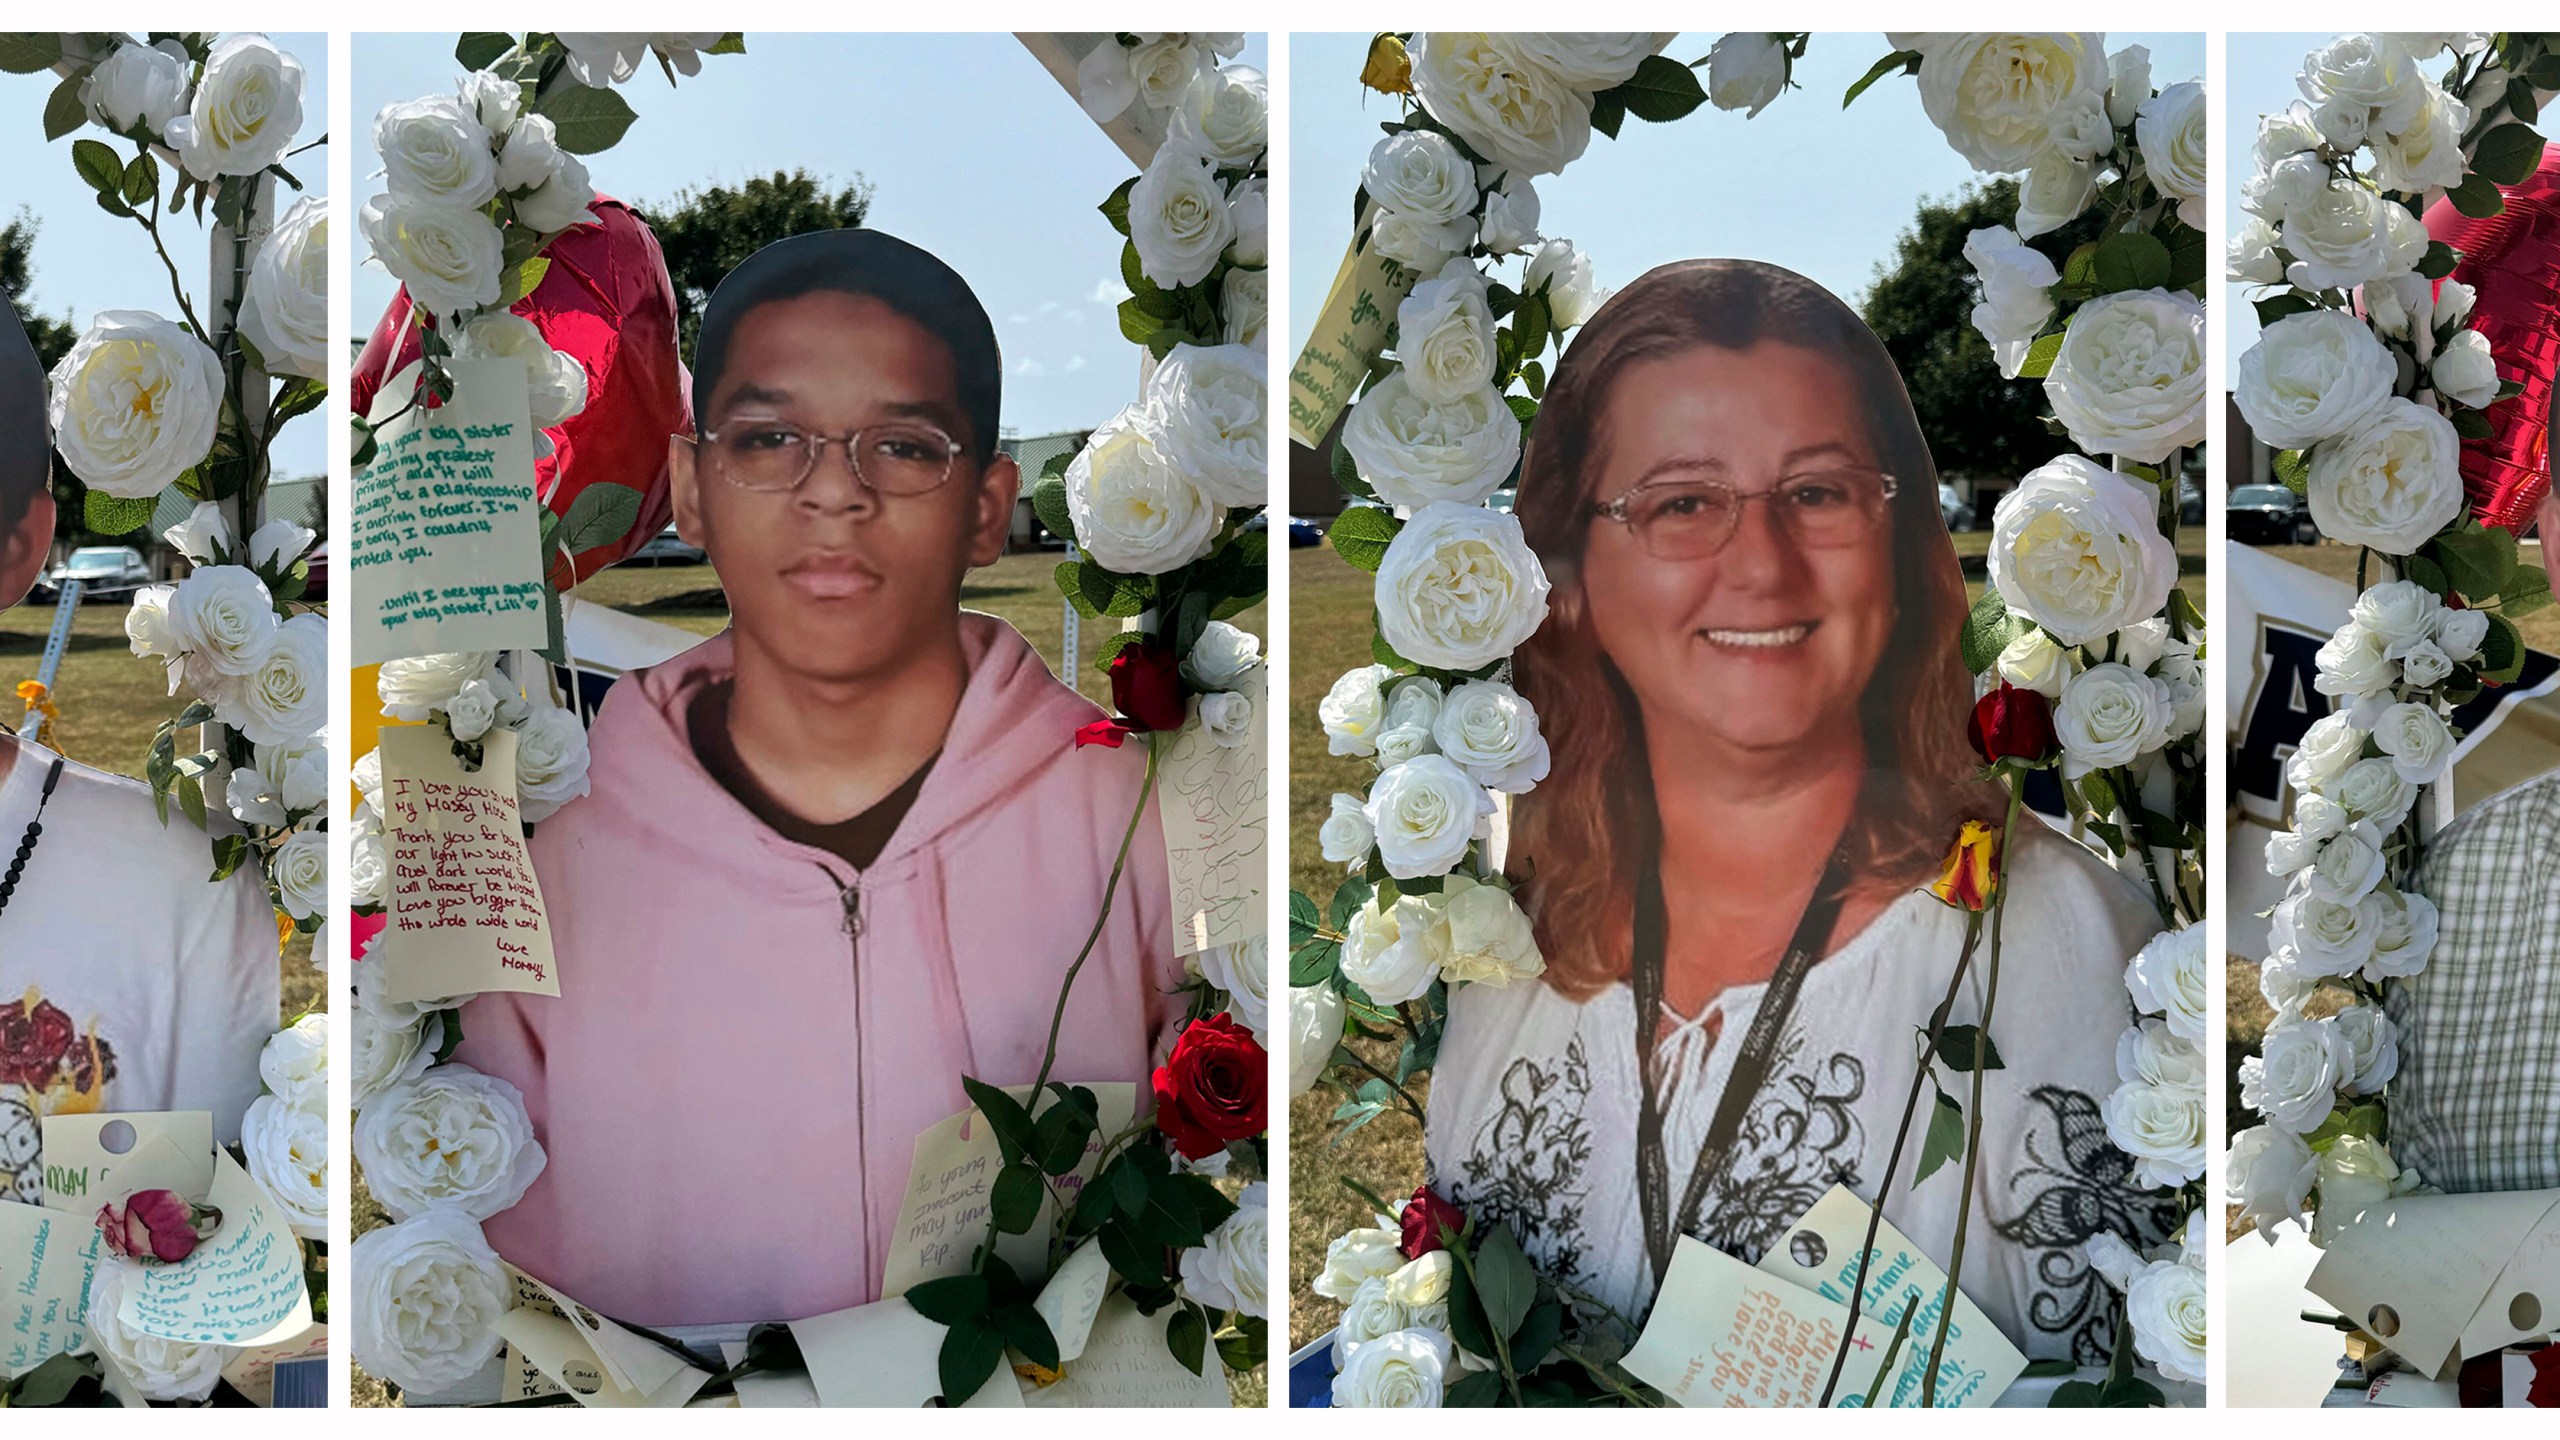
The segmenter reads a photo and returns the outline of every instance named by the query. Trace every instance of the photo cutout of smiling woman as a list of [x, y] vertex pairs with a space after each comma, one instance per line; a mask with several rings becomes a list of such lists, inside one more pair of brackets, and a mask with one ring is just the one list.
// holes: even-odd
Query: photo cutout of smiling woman
[[[1506, 870], [1520, 884], [1547, 967], [1539, 983], [1458, 988], [1430, 1100], [1426, 1142], [1437, 1185], [1463, 1208], [1511, 1223], [1540, 1266], [1640, 1321], [1682, 1233], [1753, 1263], [1836, 1182], [1869, 1199], [1885, 1188], [1884, 1217], [1943, 1266], [1957, 1231], [1959, 1167], [1884, 1175], [1917, 1066], [1914, 1032], [1944, 997], [1965, 942], [1966, 916], [1930, 891], [1963, 822], [2002, 815], [1962, 738], [1974, 691], [1958, 650], [1968, 591], [1940, 511], [1930, 449], [1887, 351], [1847, 304], [1799, 275], [1756, 261], [1696, 260], [1656, 268], [1606, 302], [1560, 361], [1524, 459], [1516, 514], [1554, 584], [1549, 621], [1516, 653], [1516, 683], [1553, 741], [1553, 773], [1515, 809]], [[2131, 1162], [2107, 1144], [2098, 1101], [2115, 1087], [2126, 963], [2158, 925], [2143, 891], [2064, 834], [2022, 822], [2010, 864], [1997, 1069], [1987, 1074], [1964, 1289], [2029, 1356], [2101, 1364], [2111, 1351], [2108, 1289], [2082, 1251], [2099, 1230], [2162, 1239], [2177, 1212], [2133, 1183]], [[1974, 1024], [1986, 1005], [1979, 964], [1953, 1001], [1950, 1024]]]

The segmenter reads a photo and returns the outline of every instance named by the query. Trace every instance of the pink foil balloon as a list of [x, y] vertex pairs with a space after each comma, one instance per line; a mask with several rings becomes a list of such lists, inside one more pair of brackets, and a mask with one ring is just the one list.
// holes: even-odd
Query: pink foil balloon
[[2485, 412], [2494, 434], [2462, 445], [2461, 469], [2470, 503], [2481, 522], [2523, 533], [2533, 522], [2538, 505], [2551, 486], [2551, 438], [2555, 377], [2560, 377], [2560, 146], [2546, 148], [2539, 170], [2520, 185], [2505, 191], [2505, 209], [2497, 216], [2474, 220], [2440, 200], [2425, 217], [2429, 234], [2461, 253], [2453, 278], [2474, 287], [2478, 295], [2471, 323], [2490, 344], [2502, 378], [2522, 383], [2522, 393], [2494, 404]]

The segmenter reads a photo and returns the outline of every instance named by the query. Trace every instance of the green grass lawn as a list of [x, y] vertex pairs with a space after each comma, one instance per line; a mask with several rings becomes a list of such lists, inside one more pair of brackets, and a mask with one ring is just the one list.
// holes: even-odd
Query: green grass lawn
[[[187, 698], [167, 696], [165, 672], [158, 662], [133, 656], [122, 627], [127, 604], [114, 600], [80, 606], [53, 692], [60, 714], [54, 740], [64, 754], [91, 767], [140, 779], [147, 749], [158, 726], [183, 709]], [[0, 724], [15, 724], [18, 715], [15, 685], [36, 675], [55, 613], [51, 605], [25, 604], [0, 612]], [[289, 1020], [309, 1010], [327, 1008], [322, 977], [310, 960], [310, 940], [296, 936], [284, 957], [282, 1019]], [[188, 824], [172, 811], [171, 824]]]

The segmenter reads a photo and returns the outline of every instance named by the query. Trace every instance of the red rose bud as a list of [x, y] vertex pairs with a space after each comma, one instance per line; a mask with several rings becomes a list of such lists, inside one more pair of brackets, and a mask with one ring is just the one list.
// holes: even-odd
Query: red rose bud
[[2004, 681], [1980, 698], [1973, 710], [1968, 730], [1971, 745], [1987, 761], [2010, 759], [2040, 762], [2053, 756], [2057, 744], [2049, 702], [2039, 691], [2019, 688]]
[[1443, 1232], [1454, 1235], [1464, 1232], [1465, 1216], [1455, 1205], [1439, 1196], [1426, 1185], [1417, 1188], [1401, 1213], [1401, 1253], [1409, 1260], [1445, 1248]]
[[1192, 1022], [1182, 1031], [1166, 1063], [1154, 1072], [1152, 1086], [1157, 1104], [1157, 1126], [1183, 1156], [1197, 1160], [1217, 1152], [1230, 1142], [1254, 1136], [1266, 1128], [1267, 1055], [1249, 1031], [1225, 1013]]
[[172, 1191], [158, 1189], [135, 1192], [120, 1207], [111, 1204], [98, 1211], [97, 1222], [108, 1248], [121, 1257], [149, 1263], [176, 1263], [187, 1259], [201, 1243], [218, 1231], [222, 1218], [215, 1208], [193, 1203]]
[[1092, 722], [1077, 729], [1074, 733], [1074, 742], [1077, 749], [1096, 744], [1119, 749], [1126, 736], [1133, 732], [1116, 720], [1104, 719]]
[[1187, 708], [1178, 669], [1179, 659], [1169, 641], [1151, 639], [1122, 648], [1112, 659], [1109, 670], [1114, 706], [1129, 729], [1168, 732], [1179, 730], [1187, 718]]

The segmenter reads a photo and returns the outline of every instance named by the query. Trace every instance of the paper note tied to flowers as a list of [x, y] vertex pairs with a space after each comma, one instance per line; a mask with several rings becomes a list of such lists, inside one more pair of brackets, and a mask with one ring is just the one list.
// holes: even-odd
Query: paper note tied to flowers
[[1177, 954], [1187, 955], [1216, 946], [1237, 944], [1264, 933], [1268, 812], [1266, 670], [1257, 666], [1240, 688], [1252, 706], [1253, 720], [1245, 744], [1222, 746], [1199, 724], [1181, 730], [1160, 758], [1156, 791], [1167, 853]]
[[380, 739], [383, 808], [391, 870], [388, 926], [366, 966], [379, 975], [386, 999], [396, 1002], [435, 1000], [489, 991], [516, 991], [558, 996], [560, 990], [546, 914], [523, 834], [515, 785], [517, 736], [497, 727], [483, 735], [481, 768], [466, 772], [447, 730], [431, 725], [386, 729]]

